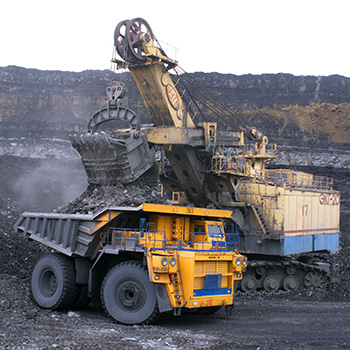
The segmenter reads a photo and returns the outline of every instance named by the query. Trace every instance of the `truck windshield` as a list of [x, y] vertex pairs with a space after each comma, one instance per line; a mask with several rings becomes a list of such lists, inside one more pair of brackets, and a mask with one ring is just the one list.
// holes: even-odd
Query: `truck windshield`
[[224, 234], [223, 231], [223, 229], [221, 225], [214, 225], [208, 224], [207, 226], [208, 234], [212, 237], [218, 238], [222, 238]]

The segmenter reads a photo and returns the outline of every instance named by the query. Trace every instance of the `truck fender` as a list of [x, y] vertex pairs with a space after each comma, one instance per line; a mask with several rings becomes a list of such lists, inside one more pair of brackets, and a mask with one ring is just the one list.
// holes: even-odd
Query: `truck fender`
[[169, 297], [167, 292], [166, 287], [164, 284], [161, 284], [155, 283], [156, 294], [159, 310], [160, 313], [169, 311], [173, 310], [173, 307], [171, 305]]

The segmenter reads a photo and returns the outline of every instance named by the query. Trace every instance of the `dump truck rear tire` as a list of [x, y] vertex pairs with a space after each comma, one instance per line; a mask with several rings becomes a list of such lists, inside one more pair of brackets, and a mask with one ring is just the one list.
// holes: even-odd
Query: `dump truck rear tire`
[[43, 257], [38, 261], [33, 271], [31, 285], [34, 298], [41, 307], [54, 310], [62, 310], [70, 308], [76, 300], [78, 295], [78, 287], [75, 282], [75, 268], [74, 261], [70, 258], [61, 254], [51, 254]]
[[72, 307], [74, 309], [80, 310], [85, 308], [90, 305], [91, 300], [90, 296], [88, 294], [88, 285], [86, 284], [82, 285], [79, 285], [79, 289], [77, 297]]
[[101, 298], [102, 304], [106, 312], [117, 321], [124, 324], [148, 324], [152, 323], [156, 320], [159, 313], [157, 302], [155, 286], [149, 280], [147, 268], [138, 262], [128, 261], [117, 265], [110, 270], [105, 277], [101, 289]]

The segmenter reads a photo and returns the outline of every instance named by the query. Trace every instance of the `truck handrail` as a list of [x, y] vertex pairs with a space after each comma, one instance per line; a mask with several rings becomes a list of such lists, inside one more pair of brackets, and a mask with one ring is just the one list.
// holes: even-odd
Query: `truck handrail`
[[181, 235], [186, 239], [169, 240], [166, 235], [165, 231], [161, 230], [146, 230], [131, 228], [126, 228], [110, 227], [107, 232], [103, 245], [109, 245], [119, 249], [122, 248], [125, 250], [133, 251], [142, 250], [157, 250], [161, 251], [172, 250], [182, 250], [203, 251], [203, 252], [219, 250], [224, 251], [233, 251], [237, 249], [238, 245], [238, 233], [236, 232], [225, 233], [221, 239], [213, 239], [210, 241], [206, 240], [207, 233], [203, 232], [186, 232]]

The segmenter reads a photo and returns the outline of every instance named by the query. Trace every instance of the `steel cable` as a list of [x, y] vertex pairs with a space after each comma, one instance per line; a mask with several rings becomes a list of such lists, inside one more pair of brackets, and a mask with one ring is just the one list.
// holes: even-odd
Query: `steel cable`
[[[187, 93], [190, 99], [193, 101], [203, 118], [206, 120], [205, 116], [201, 109], [199, 105], [200, 104], [216, 115], [220, 119], [234, 128], [240, 130], [244, 129], [247, 126], [243, 118], [235, 111], [231, 108], [225, 104], [216, 96], [211, 92], [204, 87], [189, 74], [179, 67], [176, 67], [174, 70], [177, 77], [177, 85], [178, 90], [182, 93]], [[188, 102], [185, 97], [184, 99], [187, 104]]]

